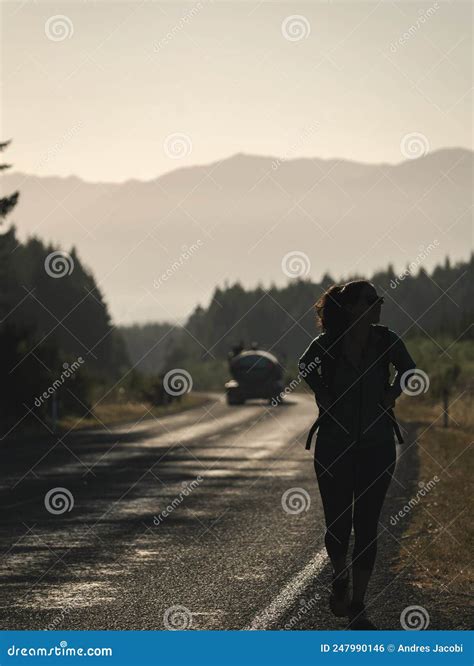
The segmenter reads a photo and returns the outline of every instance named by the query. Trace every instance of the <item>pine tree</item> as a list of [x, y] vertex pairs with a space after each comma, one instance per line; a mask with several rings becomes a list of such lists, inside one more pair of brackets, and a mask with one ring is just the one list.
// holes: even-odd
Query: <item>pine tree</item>
[[[18, 191], [6, 197], [0, 199], [0, 224], [17, 204], [19, 196], [19, 192]], [[8, 147], [11, 142], [11, 140], [4, 142], [0, 143], [0, 152], [2, 152]], [[0, 164], [0, 172], [12, 167], [12, 165], [8, 164]]]

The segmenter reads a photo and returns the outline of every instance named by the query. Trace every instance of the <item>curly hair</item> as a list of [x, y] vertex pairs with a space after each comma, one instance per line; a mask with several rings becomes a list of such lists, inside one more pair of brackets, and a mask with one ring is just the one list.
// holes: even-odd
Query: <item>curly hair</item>
[[350, 315], [345, 306], [353, 304], [359, 300], [361, 292], [364, 288], [368, 286], [372, 287], [371, 283], [366, 280], [355, 280], [347, 283], [333, 285], [320, 297], [315, 306], [318, 319], [318, 323], [323, 332], [327, 332], [332, 336], [342, 336], [350, 324]]

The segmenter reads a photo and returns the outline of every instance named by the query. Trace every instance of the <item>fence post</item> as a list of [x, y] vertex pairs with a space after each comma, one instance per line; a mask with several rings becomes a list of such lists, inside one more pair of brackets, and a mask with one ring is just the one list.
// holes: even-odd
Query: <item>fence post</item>
[[449, 398], [449, 392], [447, 387], [443, 387], [443, 427], [448, 429], [449, 425], [449, 416], [448, 412]]

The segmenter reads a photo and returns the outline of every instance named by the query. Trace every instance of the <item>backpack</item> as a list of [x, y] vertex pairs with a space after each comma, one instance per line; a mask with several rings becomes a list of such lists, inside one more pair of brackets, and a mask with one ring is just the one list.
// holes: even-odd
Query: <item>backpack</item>
[[[389, 370], [390, 360], [390, 338], [388, 326], [377, 325], [377, 329], [381, 332], [377, 342], [378, 348], [378, 354], [383, 360], [384, 369], [386, 374], [386, 385], [389, 386], [390, 368]], [[337, 343], [331, 346], [336, 353], [332, 354], [328, 351], [323, 351], [320, 364], [323, 376], [330, 376], [334, 374], [335, 367], [339, 353]], [[386, 410], [387, 414], [392, 422], [393, 428], [399, 444], [404, 443], [401, 431], [392, 408]], [[322, 418], [324, 418], [324, 414], [320, 414], [309, 430], [306, 442], [305, 450], [310, 450], [313, 436], [318, 429]]]

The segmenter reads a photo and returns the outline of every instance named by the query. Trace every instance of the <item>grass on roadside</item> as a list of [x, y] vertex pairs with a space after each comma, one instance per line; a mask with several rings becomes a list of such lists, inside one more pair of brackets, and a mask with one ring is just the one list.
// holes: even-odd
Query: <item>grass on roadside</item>
[[94, 409], [92, 414], [84, 418], [69, 416], [59, 421], [58, 425], [60, 430], [72, 430], [89, 427], [111, 426], [129, 422], [136, 422], [154, 417], [158, 418], [190, 409], [203, 404], [209, 400], [205, 395], [196, 393], [189, 393], [182, 396], [181, 401], [174, 401], [170, 404], [159, 406], [154, 406], [150, 403], [142, 402], [108, 403], [99, 404]]
[[444, 604], [450, 595], [459, 598], [468, 596], [469, 588], [473, 583], [472, 560], [472, 544], [474, 540], [474, 530], [471, 518], [472, 508], [473, 462], [472, 451], [474, 426], [472, 406], [473, 394], [467, 392], [451, 400], [449, 427], [443, 427], [443, 411], [442, 404], [418, 398], [403, 396], [397, 405], [397, 414], [401, 421], [415, 425], [418, 444], [420, 469], [419, 480], [426, 485], [434, 478], [429, 488], [413, 509], [404, 539], [405, 552], [397, 570], [402, 569], [407, 558], [411, 558], [413, 565], [414, 585], [424, 588], [436, 589], [445, 593], [441, 599]]

